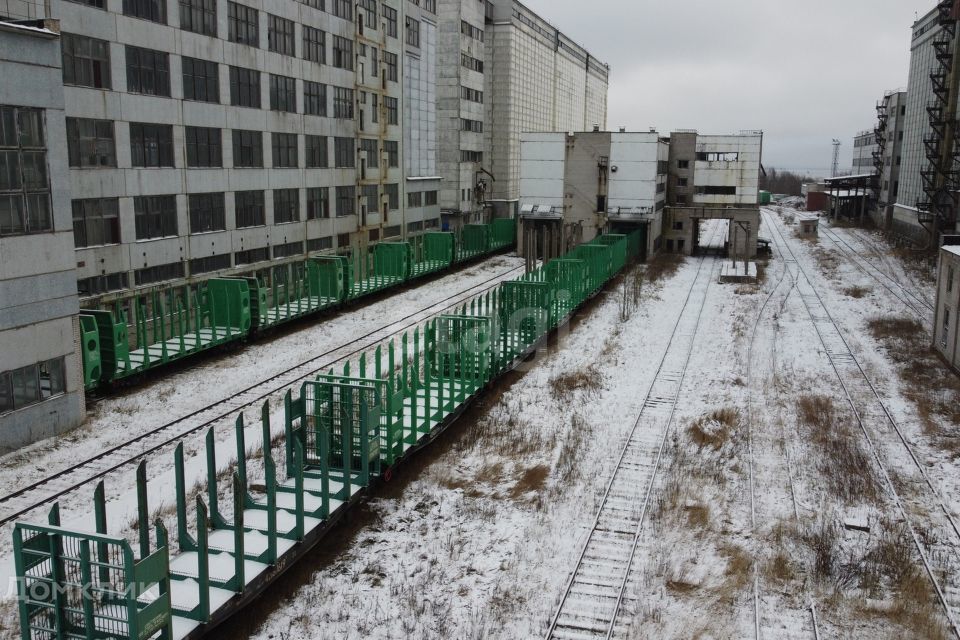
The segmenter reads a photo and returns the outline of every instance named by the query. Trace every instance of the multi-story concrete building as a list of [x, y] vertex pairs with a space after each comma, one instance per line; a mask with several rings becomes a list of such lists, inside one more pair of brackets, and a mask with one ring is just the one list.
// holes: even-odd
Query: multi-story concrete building
[[693, 256], [698, 252], [700, 240], [700, 220], [721, 219], [729, 221], [727, 245], [730, 255], [738, 257], [755, 257], [760, 222], [759, 215], [759, 182], [763, 135], [761, 131], [744, 131], [737, 135], [703, 135], [693, 131], [681, 131], [670, 134], [669, 176], [667, 202], [664, 223], [664, 249]]
[[440, 202], [446, 228], [456, 228], [464, 222], [474, 221], [479, 211], [479, 204], [487, 196], [477, 190], [482, 169], [487, 158], [484, 133], [491, 124], [485, 116], [485, 103], [489, 98], [484, 82], [485, 73], [489, 73], [489, 64], [486, 56], [485, 3], [477, 0], [440, 0], [438, 4], [439, 18], [438, 48], [440, 63], [438, 70], [437, 107], [439, 146], [438, 154], [439, 172], [443, 179], [440, 195]]
[[918, 244], [930, 245], [935, 241], [930, 227], [942, 228], [942, 222], [935, 222], [939, 212], [955, 217], [955, 203], [949, 188], [956, 171], [952, 151], [947, 143], [955, 131], [958, 79], [955, 71], [960, 65], [952, 64], [953, 73], [947, 72], [941, 60], [957, 60], [958, 38], [952, 36], [947, 26], [957, 22], [952, 1], [944, 0], [928, 13], [914, 23], [912, 31], [910, 67], [904, 116], [902, 158], [896, 203], [889, 217], [889, 230]]
[[491, 125], [487, 135], [488, 156], [483, 167], [493, 175], [486, 191], [497, 213], [511, 210], [510, 204], [520, 199], [520, 158], [521, 134], [527, 132], [560, 132], [605, 130], [607, 125], [607, 94], [609, 79], [609, 67], [545, 20], [516, 0], [493, 0], [487, 3], [487, 23], [486, 52], [490, 67], [485, 76], [488, 121]]
[[439, 22], [438, 49], [438, 97], [439, 173], [443, 179], [440, 195], [445, 227], [453, 229], [466, 222], [477, 221], [484, 215], [514, 216], [519, 195], [520, 134], [526, 132], [579, 131], [606, 125], [607, 95], [609, 68], [517, 0], [438, 0]]
[[74, 219], [81, 295], [125, 297], [137, 289], [163, 283], [179, 283], [299, 260], [311, 252], [360, 247], [439, 224], [438, 181], [431, 154], [435, 146], [436, 21], [433, 4], [404, 0], [334, 0], [299, 3], [219, 0], [132, 0], [122, 3], [53, 1], [53, 12], [63, 18], [64, 71]]
[[892, 219], [894, 205], [897, 201], [899, 190], [905, 127], [906, 123], [907, 95], [905, 90], [888, 91], [877, 105], [879, 120], [875, 135], [880, 141], [878, 148], [881, 160], [878, 184], [877, 205], [870, 213], [877, 227], [884, 229], [888, 228]]
[[665, 205], [669, 144], [656, 133], [596, 132], [579, 133], [521, 133], [520, 184], [521, 250], [528, 253], [532, 241], [543, 243], [543, 237], [548, 234], [554, 242], [552, 253], [562, 252], [570, 244], [589, 241], [604, 231], [627, 232], [642, 229], [646, 237], [644, 255], [652, 254], [661, 234], [662, 211]]
[[438, 123], [437, 119], [439, 58], [438, 53], [438, 22], [436, 2], [423, 2], [406, 0], [403, 70], [403, 143], [404, 155], [403, 160], [406, 206], [404, 213], [407, 234], [415, 234], [425, 229], [439, 226], [439, 197], [441, 181], [438, 165]]
[[858, 175], [868, 174], [874, 172], [874, 152], [879, 150], [874, 130], [862, 130], [854, 137], [853, 146], [852, 175]]
[[691, 255], [699, 250], [700, 221], [708, 219], [729, 220], [728, 247], [735, 257], [755, 257], [759, 224], [759, 181], [763, 133], [755, 130], [731, 136], [701, 135], [694, 131], [675, 132], [667, 139], [656, 133], [609, 133], [596, 131], [591, 133], [526, 133], [522, 135], [520, 192], [523, 250], [548, 257], [561, 251], [565, 242], [590, 241], [600, 232], [627, 232], [641, 227], [646, 233], [646, 256], [661, 250]]
[[56, 21], [49, 20], [43, 3], [5, 0], [0, 7], [0, 53], [0, 96], [0, 452], [72, 429], [84, 419], [83, 375], [75, 346], [78, 307], [70, 205], [59, 30]]

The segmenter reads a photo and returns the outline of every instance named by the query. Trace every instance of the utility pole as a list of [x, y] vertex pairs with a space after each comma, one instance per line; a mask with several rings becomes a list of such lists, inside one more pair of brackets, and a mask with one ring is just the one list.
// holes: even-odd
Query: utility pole
[[841, 141], [837, 139], [833, 139], [832, 143], [833, 145], [833, 156], [831, 177], [836, 178], [839, 172], [839, 157], [841, 144]]

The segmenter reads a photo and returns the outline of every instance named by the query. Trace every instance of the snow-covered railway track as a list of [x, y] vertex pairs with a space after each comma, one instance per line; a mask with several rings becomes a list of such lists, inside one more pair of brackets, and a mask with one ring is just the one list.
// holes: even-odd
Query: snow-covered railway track
[[494, 288], [506, 280], [512, 279], [524, 266], [519, 266], [503, 271], [491, 278], [456, 292], [445, 298], [318, 355], [305, 360], [283, 371], [188, 414], [137, 435], [90, 457], [16, 489], [0, 497], [0, 527], [5, 525], [47, 504], [121, 469], [134, 465], [146, 456], [176, 444], [192, 435], [231, 421], [238, 412], [255, 407], [309, 377], [327, 370], [336, 364], [372, 348], [391, 337], [402, 333], [438, 313], [455, 307]]
[[939, 488], [920, 461], [915, 450], [851, 348], [841, 329], [829, 311], [817, 287], [813, 284], [773, 216], [764, 211], [765, 221], [772, 231], [778, 251], [794, 266], [799, 294], [848, 404], [862, 433], [895, 509], [907, 528], [925, 572], [929, 578], [954, 636], [960, 639], [960, 628], [957, 623], [960, 612], [960, 585], [956, 584], [960, 567], [960, 529], [954, 516], [946, 505]]
[[875, 281], [898, 300], [926, 326], [932, 321], [933, 305], [871, 262], [867, 259], [835, 231], [823, 224], [820, 228], [820, 233], [830, 240], [841, 254], [860, 271]]
[[[746, 361], [746, 369], [747, 387], [750, 391], [748, 395], [746, 416], [747, 454], [750, 507], [750, 524], [754, 539], [757, 539], [758, 532], [755, 481], [754, 429], [754, 392], [757, 388], [756, 369], [753, 365], [756, 354], [757, 339], [762, 321], [770, 304], [781, 289], [785, 282], [789, 285], [781, 302], [781, 310], [797, 284], [789, 268], [785, 264], [780, 278], [765, 298], [758, 312], [751, 331]], [[753, 609], [754, 631], [756, 640], [760, 640], [762, 631], [761, 590], [759, 570], [760, 561], [754, 561], [753, 566]], [[787, 474], [794, 514], [797, 514], [796, 492], [792, 462], [787, 452], [786, 457]]]
[[717, 261], [700, 258], [697, 272], [639, 413], [607, 486], [594, 522], [563, 592], [547, 633], [548, 640], [611, 638], [622, 633], [629, 622], [622, 614], [630, 580], [635, 574], [631, 569], [676, 410], [687, 369], [696, 339], [709, 289], [716, 277], [715, 268]]

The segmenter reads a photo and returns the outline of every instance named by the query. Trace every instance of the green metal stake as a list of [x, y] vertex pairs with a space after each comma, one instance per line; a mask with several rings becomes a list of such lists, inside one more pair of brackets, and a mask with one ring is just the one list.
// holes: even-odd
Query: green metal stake
[[81, 600], [84, 623], [84, 627], [87, 632], [87, 637], [92, 637], [96, 630], [93, 605], [94, 605], [94, 594], [89, 592], [93, 587], [93, 582], [91, 572], [91, 563], [89, 541], [84, 539], [79, 541], [81, 585], [84, 590]]
[[[298, 540], [303, 540], [305, 531], [305, 500], [304, 477], [304, 455], [302, 443], [298, 441], [294, 443], [294, 467], [293, 472], [295, 480], [295, 491], [296, 519], [295, 538]], [[322, 516], [326, 517], [327, 513]]]
[[265, 481], [267, 493], [268, 529], [268, 564], [275, 565], [277, 554], [277, 499], [276, 468], [271, 449], [272, 444], [269, 409], [269, 401], [263, 403], [261, 411], [262, 438], [265, 472]]
[[205, 442], [207, 473], [207, 488], [208, 500], [210, 504], [210, 513], [214, 529], [225, 529], [230, 526], [223, 517], [219, 509], [218, 488], [218, 472], [216, 458], [214, 431], [212, 427], [207, 431], [205, 438]]
[[234, 590], [238, 593], [242, 593], [245, 587], [245, 549], [244, 544], [245, 540], [244, 517], [244, 499], [246, 495], [246, 487], [238, 474], [234, 472], [233, 477], [234, 511], [235, 565], [235, 574], [236, 584]]
[[294, 443], [292, 405], [292, 391], [288, 389], [284, 396], [284, 414], [285, 418], [284, 422], [285, 444], [285, 463], [288, 479], [291, 475], [289, 470], [293, 467], [294, 453]]
[[[169, 563], [169, 545], [167, 531], [162, 521], [159, 517], [155, 522], [155, 533], [158, 549], [166, 550], [167, 556], [167, 562]], [[170, 576], [168, 571], [161, 579], [158, 584], [158, 590], [161, 596], [170, 594]], [[172, 618], [161, 632], [159, 640], [172, 640]]]
[[57, 533], [51, 533], [48, 538], [49, 544], [48, 549], [50, 560], [50, 573], [53, 590], [53, 597], [55, 614], [54, 621], [56, 636], [58, 640], [63, 640], [66, 636], [64, 627], [67, 617], [65, 591], [60, 587], [64, 586], [64, 570], [62, 560], [61, 535]]
[[247, 478], [246, 455], [244, 418], [243, 414], [239, 414], [235, 422], [235, 436], [237, 452], [237, 467], [236, 472], [239, 476], [244, 486], [246, 486]]
[[186, 494], [184, 472], [184, 461], [183, 444], [182, 442], [177, 445], [175, 452], [175, 485], [177, 508], [177, 521], [178, 543], [179, 550], [183, 552], [196, 551], [197, 547], [197, 543], [190, 535], [187, 528], [186, 501]]
[[209, 560], [209, 529], [208, 512], [202, 498], [198, 495], [195, 500], [197, 516], [197, 553], [198, 581], [199, 593], [197, 614], [201, 623], [205, 622], [209, 619], [210, 611], [209, 591], [210, 587]]
[[314, 420], [319, 450], [321, 485], [321, 489], [323, 504], [322, 506], [324, 517], [328, 517], [330, 513], [330, 503], [329, 505], [330, 493], [329, 479], [330, 471], [330, 443], [332, 435], [331, 430], [332, 425], [328, 425], [326, 421], [321, 421], [319, 413], [319, 403], [315, 408], [315, 412]]
[[145, 460], [141, 460], [137, 467], [136, 474], [137, 495], [138, 509], [138, 523], [139, 545], [141, 559], [150, 556], [150, 541], [149, 516], [147, 488], [146, 464]]
[[369, 440], [369, 418], [368, 391], [358, 390], [357, 392], [360, 396], [360, 413], [359, 420], [360, 424], [361, 486], [369, 486], [370, 481], [369, 454], [370, 445]]
[[[94, 506], [95, 528], [96, 532], [101, 535], [107, 535], [108, 531], [107, 518], [105, 503], [105, 491], [104, 482], [100, 481], [97, 485], [94, 492]], [[109, 581], [109, 569], [103, 565], [107, 563], [109, 556], [109, 551], [107, 543], [101, 541], [97, 543], [97, 552], [98, 560], [101, 565], [98, 570], [100, 581], [105, 583]], [[59, 514], [56, 515], [57, 522], [56, 525], [59, 525]], [[58, 504], [53, 506], [57, 508]]]
[[266, 563], [270, 565], [276, 564], [277, 558], [277, 497], [276, 474], [276, 466], [271, 454], [267, 448], [264, 457], [265, 481], [267, 494], [268, 540]]

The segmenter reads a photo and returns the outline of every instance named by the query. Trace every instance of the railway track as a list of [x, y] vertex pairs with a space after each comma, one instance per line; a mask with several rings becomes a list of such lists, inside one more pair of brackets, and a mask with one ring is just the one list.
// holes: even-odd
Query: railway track
[[[794, 266], [799, 294], [858, 426], [863, 435], [892, 502], [907, 530], [944, 613], [952, 634], [960, 640], [960, 629], [957, 622], [960, 611], [960, 586], [955, 582], [960, 565], [960, 529], [954, 516], [946, 505], [939, 488], [920, 461], [916, 452], [848, 343], [846, 338], [784, 236], [779, 225], [767, 211], [763, 216], [772, 233], [779, 252]], [[889, 469], [896, 465], [896, 483]], [[900, 459], [894, 462], [887, 461], [899, 455]], [[898, 485], [906, 489], [898, 491]]]
[[144, 457], [176, 443], [188, 436], [235, 418], [238, 412], [257, 406], [267, 399], [310, 376], [327, 370], [335, 364], [374, 347], [395, 334], [402, 333], [438, 313], [457, 306], [496, 287], [522, 270], [522, 265], [502, 272], [487, 280], [469, 287], [323, 353], [305, 360], [285, 370], [202, 408], [138, 435], [46, 477], [21, 487], [0, 497], [0, 527], [24, 515], [120, 469], [138, 462]]
[[655, 482], [663, 457], [710, 286], [715, 277], [715, 262], [700, 258], [697, 272], [644, 401], [603, 496], [599, 510], [573, 570], [566, 584], [546, 636], [548, 640], [572, 639], [611, 638], [629, 622], [622, 614], [639, 539], [647, 514]]
[[[754, 395], [753, 390], [756, 383], [753, 364], [757, 339], [761, 322], [771, 302], [788, 278], [790, 286], [781, 304], [781, 311], [795, 286], [795, 282], [785, 264], [779, 280], [764, 300], [758, 312], [751, 330], [746, 362], [747, 368], [746, 373], [748, 394], [746, 419], [748, 478], [750, 505], [750, 524], [754, 539], [758, 539], [755, 482], [754, 426]], [[762, 617], [760, 602], [760, 587], [759, 562], [753, 562], [753, 601], [754, 635], [756, 640], [761, 639]], [[796, 494], [793, 476], [792, 463], [787, 453], [786, 458], [789, 483], [794, 512], [797, 516]]]
[[865, 258], [847, 241], [827, 226], [821, 225], [820, 230], [837, 248], [842, 255], [860, 271], [878, 283], [920, 319], [925, 326], [932, 322], [933, 305], [903, 285]]

